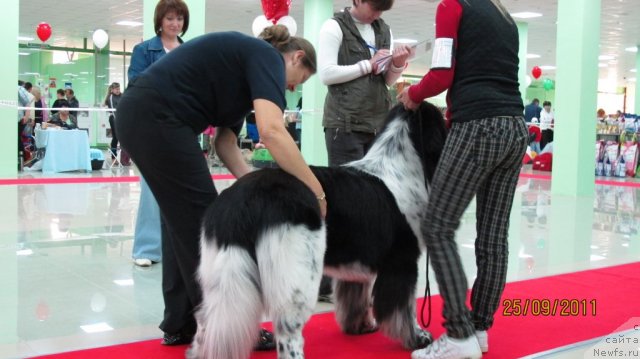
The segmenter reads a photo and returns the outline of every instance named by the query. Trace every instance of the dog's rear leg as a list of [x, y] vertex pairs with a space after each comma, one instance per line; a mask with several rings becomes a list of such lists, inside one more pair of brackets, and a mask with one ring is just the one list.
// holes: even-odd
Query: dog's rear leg
[[278, 359], [300, 359], [304, 358], [302, 330], [313, 311], [317, 297], [322, 271], [323, 259], [326, 243], [324, 226], [319, 230], [313, 231], [302, 225], [282, 225], [265, 232], [264, 236], [258, 243], [256, 252], [261, 278], [265, 308], [273, 318], [278, 355]]
[[198, 272], [203, 295], [203, 300], [196, 313], [198, 328], [191, 347], [187, 353], [187, 358], [194, 359], [245, 359], [249, 357], [258, 335], [259, 325], [263, 309], [262, 299], [260, 289], [258, 267], [248, 251], [237, 246], [229, 246], [224, 249], [218, 249], [214, 239], [210, 240], [203, 239], [201, 243], [201, 260]]
[[417, 264], [405, 263], [399, 265], [389, 265], [379, 270], [378, 275], [373, 291], [374, 302], [373, 307], [375, 316], [383, 333], [389, 337], [400, 340], [406, 349], [416, 349], [425, 347], [431, 343], [433, 339], [430, 333], [420, 328], [416, 320], [415, 301], [415, 290], [417, 279]]
[[336, 319], [343, 332], [349, 334], [363, 334], [373, 332], [377, 330], [376, 322], [371, 311], [371, 282], [351, 282], [340, 280], [335, 280], [335, 286], [334, 293], [336, 306], [335, 311]]

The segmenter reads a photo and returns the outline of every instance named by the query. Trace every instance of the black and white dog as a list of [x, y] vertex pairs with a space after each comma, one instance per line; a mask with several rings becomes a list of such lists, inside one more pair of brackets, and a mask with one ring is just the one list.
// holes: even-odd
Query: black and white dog
[[248, 174], [223, 191], [206, 213], [203, 222], [199, 277], [204, 299], [197, 313], [198, 330], [187, 356], [191, 358], [240, 359], [248, 358], [255, 343], [263, 313], [273, 317], [279, 359], [304, 358], [302, 328], [313, 313], [323, 272], [334, 278], [335, 316], [343, 332], [351, 334], [367, 333], [380, 328], [387, 336], [400, 340], [407, 349], [425, 348], [432, 340], [431, 334], [418, 327], [415, 310], [415, 293], [418, 274], [418, 261], [422, 248], [420, 222], [424, 216], [428, 194], [426, 183], [432, 178], [445, 141], [446, 131], [442, 115], [436, 107], [424, 102], [416, 112], [409, 112], [398, 106], [391, 110], [384, 128], [365, 157], [361, 160], [336, 168], [312, 167], [326, 194], [328, 210], [325, 221], [321, 218], [317, 199], [307, 186], [294, 177], [279, 169], [266, 169]]

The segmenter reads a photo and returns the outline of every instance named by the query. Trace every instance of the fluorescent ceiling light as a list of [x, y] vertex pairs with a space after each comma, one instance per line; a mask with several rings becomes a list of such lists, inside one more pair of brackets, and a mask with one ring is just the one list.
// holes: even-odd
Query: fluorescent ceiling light
[[545, 70], [555, 70], [556, 68], [555, 66], [547, 65], [542, 65], [544, 66], [540, 66], [539, 65], [540, 69]]
[[636, 78], [634, 77], [635, 78], [631, 78], [627, 79], [627, 81], [632, 82], [636, 82]]
[[600, 55], [598, 59], [602, 61], [605, 60], [614, 60], [615, 58], [614, 56], [610, 55]]
[[625, 49], [625, 51], [632, 52], [638, 52], [638, 47], [636, 46], [632, 46], [634, 47], [629, 47]]
[[79, 327], [85, 332], [88, 333], [93, 333], [104, 332], [113, 330], [113, 328], [106, 323], [104, 322], [100, 322], [102, 323], [98, 323], [90, 325], [84, 325]]
[[603, 63], [599, 63], [598, 66], [602, 68], [608, 67], [608, 64]]
[[542, 16], [542, 14], [533, 12], [521, 12], [517, 13], [514, 13], [510, 15], [515, 18], [526, 19], [540, 17]]
[[598, 261], [606, 259], [607, 258], [599, 255], [592, 255], [591, 254], [590, 259], [591, 262]]
[[116, 23], [116, 25], [129, 26], [134, 27], [141, 26], [144, 24], [141, 22], [124, 20]]
[[29, 53], [23, 52], [19, 52], [18, 55], [23, 56], [27, 56], [31, 54]]
[[537, 54], [527, 54], [527, 59], [533, 59], [540, 58], [541, 56]]
[[631, 69], [630, 72], [634, 72], [633, 73], [637, 72], [637, 69]]
[[18, 41], [33, 41], [34, 39], [33, 37], [19, 36], [17, 38]]
[[123, 279], [121, 280], [116, 280], [112, 281], [117, 285], [122, 286], [133, 286], [134, 284], [134, 280], [132, 279]]

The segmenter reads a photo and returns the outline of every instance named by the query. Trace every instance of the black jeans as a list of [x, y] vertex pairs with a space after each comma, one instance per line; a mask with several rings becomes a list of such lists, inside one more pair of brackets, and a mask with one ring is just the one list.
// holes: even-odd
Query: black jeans
[[201, 221], [204, 212], [217, 196], [208, 166], [198, 142], [198, 134], [170, 109], [167, 103], [154, 88], [139, 80], [129, 86], [118, 105], [117, 131], [122, 147], [129, 153], [147, 182], [160, 207], [162, 224], [163, 294], [165, 306], [164, 319], [160, 325], [160, 329], [167, 333], [174, 333], [195, 334], [196, 322], [193, 314], [196, 307], [201, 301], [201, 292], [196, 279], [196, 273], [199, 262], [199, 244]]
[[341, 128], [325, 128], [325, 139], [328, 155], [328, 161], [330, 167], [338, 166], [353, 161], [358, 160], [363, 158], [370, 148], [375, 138], [374, 133], [354, 132], [347, 132]]

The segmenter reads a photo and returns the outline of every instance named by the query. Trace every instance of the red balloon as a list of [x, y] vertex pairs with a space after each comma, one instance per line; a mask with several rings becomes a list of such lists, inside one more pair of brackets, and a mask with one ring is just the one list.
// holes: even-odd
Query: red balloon
[[537, 79], [541, 76], [542, 72], [542, 71], [539, 66], [535, 66], [534, 68], [533, 66], [532, 72], [531, 70], [532, 76], [536, 79]]
[[47, 41], [50, 37], [52, 32], [51, 26], [49, 24], [45, 22], [41, 22], [37, 27], [36, 32], [39, 39], [43, 42]]
[[292, 0], [261, 0], [264, 16], [269, 20], [276, 24], [277, 21], [284, 16], [288, 15], [291, 3]]

